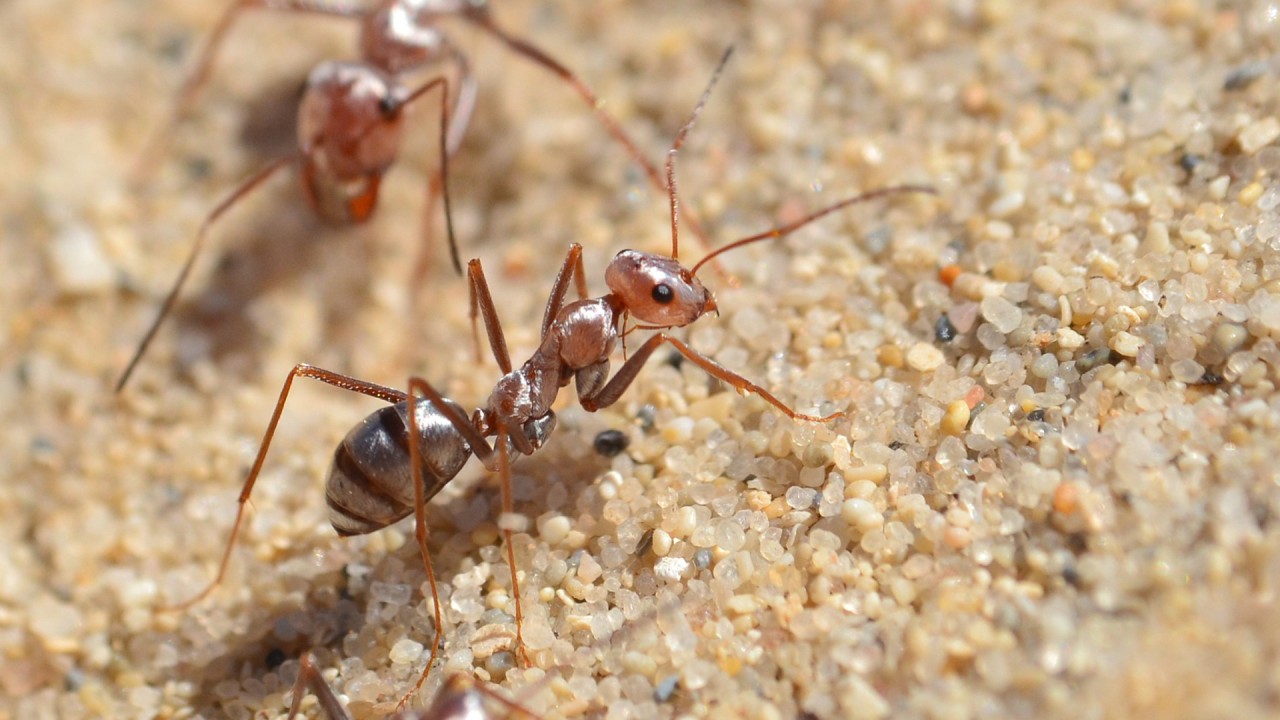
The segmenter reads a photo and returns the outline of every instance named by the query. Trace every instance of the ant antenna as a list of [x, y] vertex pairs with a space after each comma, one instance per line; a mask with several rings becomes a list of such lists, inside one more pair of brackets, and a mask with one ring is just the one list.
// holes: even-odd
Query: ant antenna
[[900, 185], [875, 189], [843, 200], [814, 212], [796, 221], [735, 241], [715, 250], [694, 265], [690, 273], [695, 276], [700, 268], [710, 260], [730, 250], [756, 242], [784, 237], [804, 226], [827, 215], [852, 205], [897, 194], [918, 193], [937, 195], [937, 191], [933, 187], [922, 185]]
[[665, 162], [671, 217], [672, 243], [671, 257], [678, 259], [678, 196], [674, 168], [677, 153], [707, 102], [713, 89], [732, 55], [734, 49], [731, 44], [723, 54], [699, 100], [685, 123], [678, 132]]

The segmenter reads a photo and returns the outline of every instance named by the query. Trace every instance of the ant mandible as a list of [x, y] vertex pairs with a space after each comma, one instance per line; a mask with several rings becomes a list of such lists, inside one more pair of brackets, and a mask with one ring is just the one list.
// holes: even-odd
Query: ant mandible
[[[687, 326], [718, 307], [714, 298], [697, 277], [698, 270], [719, 254], [753, 243], [781, 238], [823, 217], [851, 205], [896, 194], [936, 192], [931, 187], [915, 185], [891, 186], [850, 197], [790, 223], [728, 243], [687, 270], [676, 258], [679, 207], [675, 176], [675, 158], [730, 56], [727, 50], [693, 111], [677, 135], [665, 160], [673, 246], [671, 256], [624, 250], [614, 257], [604, 274], [610, 293], [588, 299], [580, 244], [572, 244], [551, 288], [542, 322], [540, 346], [522, 366], [514, 369], [480, 260], [470, 260], [468, 271], [473, 325], [478, 315], [483, 319], [491, 351], [503, 373], [484, 405], [468, 417], [461, 407], [420, 377], [410, 377], [406, 392], [306, 364], [298, 364], [287, 374], [257, 455], [239, 496], [239, 507], [216, 577], [202, 592], [173, 609], [186, 608], [208, 595], [223, 579], [252, 489], [264, 462], [294, 380], [301, 376], [389, 402], [357, 424], [337, 447], [327, 480], [326, 493], [332, 527], [342, 536], [372, 532], [414, 514], [416, 537], [431, 591], [436, 629], [430, 656], [414, 688], [403, 697], [402, 704], [420, 688], [439, 652], [443, 615], [427, 543], [426, 503], [458, 473], [473, 453], [500, 481], [503, 508], [499, 523], [506, 547], [515, 604], [515, 654], [526, 661], [521, 632], [522, 614], [512, 537], [520, 519], [514, 515], [510, 466], [513, 455], [531, 455], [545, 444], [557, 422], [551, 407], [561, 389], [574, 381], [581, 407], [591, 413], [616, 403], [657, 348], [667, 343], [689, 361], [740, 392], [755, 393], [789, 418], [822, 424], [843, 416], [841, 412], [820, 416], [797, 412], [764, 388], [723, 367], [663, 331], [650, 337], [609, 377], [610, 361], [619, 339], [634, 329], [665, 330]], [[580, 299], [565, 304], [571, 283]], [[626, 327], [632, 316], [638, 324]]]

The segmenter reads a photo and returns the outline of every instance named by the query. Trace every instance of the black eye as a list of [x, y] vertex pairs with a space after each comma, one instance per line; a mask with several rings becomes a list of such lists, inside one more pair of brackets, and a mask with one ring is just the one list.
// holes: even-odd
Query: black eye
[[660, 304], [668, 304], [674, 300], [674, 292], [667, 284], [658, 284], [652, 289], [651, 296], [654, 301]]
[[399, 110], [400, 104], [395, 98], [389, 95], [387, 95], [380, 98], [379, 103], [379, 109], [384, 116], [392, 116]]

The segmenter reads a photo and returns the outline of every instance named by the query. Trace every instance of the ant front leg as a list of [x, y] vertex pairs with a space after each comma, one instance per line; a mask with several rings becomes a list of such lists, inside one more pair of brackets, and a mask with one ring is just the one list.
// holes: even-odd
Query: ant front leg
[[[477, 317], [483, 317], [491, 349], [500, 368], [504, 374], [511, 372], [512, 366], [496, 309], [480, 260], [474, 259], [468, 263], [471, 308], [470, 313], [477, 361], [481, 357]], [[544, 313], [540, 339], [545, 341], [563, 304], [569, 283], [574, 282], [579, 299], [586, 299], [588, 294], [582, 259], [582, 246], [573, 242], [553, 284]]]
[[418, 288], [423, 284], [430, 263], [431, 251], [434, 244], [433, 218], [437, 201], [443, 194], [451, 264], [460, 275], [461, 263], [455, 239], [449, 202], [448, 183], [448, 162], [458, 151], [469, 125], [475, 106], [478, 87], [466, 56], [448, 43], [444, 36], [439, 36], [442, 49], [458, 66], [458, 93], [451, 109], [448, 100], [448, 81], [445, 77], [438, 78], [416, 91], [401, 106], [408, 104], [442, 81], [444, 86], [441, 108], [439, 139], [440, 169], [428, 179], [422, 218], [423, 240], [413, 266], [410, 284], [411, 299], [410, 307], [417, 309]]
[[579, 300], [587, 299], [588, 292], [582, 258], [582, 245], [572, 242], [553, 284], [544, 313], [540, 338], [545, 341], [563, 305], [569, 282], [574, 280]]
[[475, 355], [477, 362], [481, 361], [481, 355], [478, 324], [478, 316], [483, 317], [489, 344], [495, 360], [503, 374], [511, 373], [512, 365], [504, 334], [480, 259], [472, 259], [468, 264], [468, 281], [470, 293], [470, 318], [472, 326]]
[[405, 400], [406, 395], [398, 390], [306, 364], [298, 364], [288, 374], [283, 384], [272, 416], [264, 435], [257, 455], [240, 493], [236, 517], [221, 560], [217, 574], [211, 583], [195, 596], [179, 604], [158, 608], [158, 612], [171, 612], [185, 610], [208, 596], [223, 581], [243, 520], [246, 506], [263, 465], [294, 380], [298, 377], [311, 378], [344, 390], [355, 392], [395, 404]]
[[815, 416], [797, 412], [762, 387], [731, 371], [692, 349], [680, 340], [661, 333], [650, 338], [620, 367], [612, 379], [596, 393], [580, 398], [581, 406], [591, 413], [609, 406], [616, 402], [635, 379], [643, 365], [656, 349], [664, 343], [670, 343], [686, 358], [712, 376], [729, 384], [741, 393], [750, 392], [758, 395], [790, 418], [811, 422], [824, 423], [844, 416], [843, 411], [824, 416]]

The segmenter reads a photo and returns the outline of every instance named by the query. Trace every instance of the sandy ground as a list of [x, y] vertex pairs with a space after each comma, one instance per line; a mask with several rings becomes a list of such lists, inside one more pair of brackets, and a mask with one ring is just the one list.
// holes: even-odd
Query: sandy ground
[[[495, 682], [542, 716], [1272, 718], [1280, 711], [1275, 594], [1280, 575], [1280, 489], [1274, 456], [1280, 434], [1280, 182], [1280, 3], [1258, 2], [639, 2], [503, 2], [495, 16], [580, 72], [651, 158], [660, 158], [730, 42], [737, 51], [678, 165], [682, 195], [721, 244], [862, 190], [900, 182], [931, 183], [939, 197], [903, 198], [844, 211], [786, 240], [724, 257], [740, 286], [708, 273], [723, 312], [684, 333], [693, 345], [804, 411], [848, 413], [827, 425], [788, 421], [757, 398], [740, 398], [691, 365], [655, 359], [617, 405], [592, 416], [565, 391], [552, 442], [516, 466], [516, 506], [532, 523], [515, 541], [531, 666], [512, 668], [513, 601], [497, 528], [497, 484], [473, 461], [430, 507], [431, 544], [446, 606], [443, 659], [413, 702], [426, 705], [449, 672]], [[155, 609], [191, 597], [212, 577], [235, 512], [235, 500], [288, 369], [302, 361], [398, 387], [416, 372], [470, 408], [487, 396], [498, 372], [471, 352], [465, 285], [437, 258], [427, 283], [411, 288], [408, 269], [421, 246], [424, 175], [433, 169], [434, 113], [421, 109], [372, 223], [331, 229], [313, 218], [293, 178], [274, 180], [220, 221], [179, 307], [122, 397], [110, 388], [169, 286], [203, 216], [244, 176], [289, 149], [298, 86], [317, 61], [354, 55], [354, 27], [341, 21], [255, 13], [234, 32], [203, 95], [140, 191], [127, 180], [222, 3], [14, 0], [0, 4], [0, 221], [0, 411], [0, 717], [283, 717], [301, 653], [310, 651], [357, 718], [387, 716], [419, 675], [434, 628], [410, 525], [343, 541], [328, 526], [321, 485], [335, 445], [377, 402], [304, 381], [291, 396], [225, 583], [182, 614]], [[452, 26], [483, 84], [475, 120], [451, 176], [463, 254], [484, 259], [515, 357], [532, 351], [547, 287], [570, 241], [582, 243], [594, 293], [610, 255], [625, 247], [670, 251], [667, 208], [571, 90], [468, 27]], [[630, 447], [611, 459], [592, 449], [602, 429], [622, 430]]]

